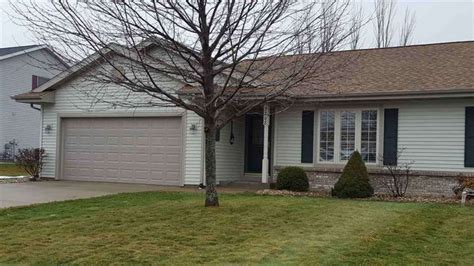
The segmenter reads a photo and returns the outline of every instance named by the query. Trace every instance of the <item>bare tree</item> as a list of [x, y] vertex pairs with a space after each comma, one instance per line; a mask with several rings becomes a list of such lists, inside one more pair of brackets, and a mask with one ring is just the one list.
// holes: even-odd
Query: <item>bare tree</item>
[[369, 20], [364, 20], [364, 18], [362, 6], [358, 6], [360, 7], [354, 9], [353, 12], [351, 20], [351, 26], [350, 45], [350, 49], [353, 50], [358, 49], [361, 45], [362, 40], [361, 39], [361, 33], [363, 25]]
[[[338, 9], [331, 9], [331, 16], [326, 16], [328, 10], [313, 2], [287, 0], [279, 1], [240, 1], [234, 0], [200, 1], [75, 1], [57, 0], [41, 3], [31, 0], [20, 0], [12, 3], [20, 23], [24, 23], [36, 33], [39, 41], [55, 45], [70, 61], [88, 56], [70, 71], [82, 66], [90, 71], [81, 71], [81, 77], [93, 84], [83, 93], [89, 98], [93, 98], [95, 103], [108, 104], [113, 108], [119, 106], [132, 108], [159, 106], [183, 108], [194, 112], [203, 118], [205, 138], [205, 176], [207, 184], [205, 206], [219, 206], [216, 185], [216, 171], [215, 132], [234, 119], [266, 103], [286, 104], [291, 102], [291, 96], [286, 92], [300, 83], [310, 84], [318, 82], [318, 77], [334, 71], [335, 65], [327, 66], [325, 56], [349, 38], [351, 29], [340, 19], [342, 15]], [[311, 43], [311, 52], [319, 52], [300, 57], [287, 57], [299, 52], [299, 45], [307, 46], [310, 38], [299, 38], [308, 29], [322, 37], [319, 41]], [[163, 77], [179, 80], [185, 85], [178, 91], [163, 84]], [[330, 33], [318, 34], [322, 24]], [[120, 92], [111, 88], [111, 84], [124, 88]], [[336, 0], [332, 0], [324, 5], [335, 5]], [[157, 46], [160, 52], [153, 52]], [[106, 97], [112, 93], [115, 97]]]
[[[325, 53], [340, 49], [351, 41], [352, 35], [358, 30], [357, 26], [362, 25], [362, 15], [358, 16], [351, 16], [352, 0], [340, 0], [336, 1], [323, 1], [319, 4], [320, 8], [319, 18], [315, 20], [307, 20], [310, 12], [314, 12], [314, 10], [308, 9], [300, 13], [295, 24], [302, 25], [303, 29], [295, 28], [295, 32], [297, 45], [297, 52], [301, 54], [320, 52]], [[349, 34], [349, 36], [344, 35]]]
[[396, 0], [376, 0], [374, 3], [375, 11], [374, 34], [375, 32], [376, 44], [377, 48], [388, 47], [390, 46], [393, 38], [394, 32], [394, 19], [396, 12]]
[[[397, 4], [396, 0], [376, 0], [374, 3], [375, 10], [374, 31], [375, 36], [376, 40], [376, 44], [377, 48], [390, 47], [392, 44], [393, 38], [397, 29], [397, 25], [395, 23], [395, 18], [397, 11]], [[415, 26], [415, 13], [406, 8], [404, 17], [400, 28], [399, 39], [399, 45], [404, 46], [408, 45], [412, 42]]]
[[408, 8], [406, 8], [402, 26], [399, 37], [400, 39], [400, 46], [406, 46], [410, 44], [413, 38], [413, 35], [415, 27], [416, 20], [415, 17], [415, 13], [410, 11]]

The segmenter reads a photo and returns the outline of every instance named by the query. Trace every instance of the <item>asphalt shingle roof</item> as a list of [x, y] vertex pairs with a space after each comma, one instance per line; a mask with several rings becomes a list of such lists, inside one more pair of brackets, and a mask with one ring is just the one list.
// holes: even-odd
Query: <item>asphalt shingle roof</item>
[[[293, 86], [286, 93], [297, 98], [311, 98], [346, 97], [364, 95], [404, 95], [417, 93], [424, 94], [465, 91], [474, 92], [474, 41], [418, 45], [398, 47], [367, 49], [333, 52], [325, 55], [309, 54], [262, 58], [255, 61], [244, 61], [242, 66], [245, 70], [246, 65], [251, 63], [255, 69], [268, 69], [263, 75], [259, 75], [260, 79], [269, 84], [282, 77], [286, 77], [287, 71], [291, 72], [295, 65], [302, 61], [317, 58], [320, 68], [310, 74], [305, 80]], [[247, 88], [239, 91], [243, 94], [266, 94], [271, 87], [266, 88]], [[187, 85], [179, 91], [183, 93], [198, 93], [199, 89]]]
[[[402, 94], [419, 92], [426, 93], [441, 91], [472, 90], [474, 93], [474, 41], [465, 42], [447, 43], [376, 49], [371, 49], [337, 52], [328, 56], [321, 69], [328, 67], [331, 71], [318, 76], [316, 82], [307, 83], [303, 82], [293, 88], [288, 92], [298, 97], [312, 97], [336, 95], [377, 94]], [[297, 60], [298, 56], [287, 56], [277, 59], [276, 65], [292, 65], [287, 61]], [[272, 79], [278, 72], [270, 74], [263, 79]], [[337, 67], [339, 63], [341, 65], [348, 64], [342, 67]], [[335, 66], [334, 70], [329, 67]]]

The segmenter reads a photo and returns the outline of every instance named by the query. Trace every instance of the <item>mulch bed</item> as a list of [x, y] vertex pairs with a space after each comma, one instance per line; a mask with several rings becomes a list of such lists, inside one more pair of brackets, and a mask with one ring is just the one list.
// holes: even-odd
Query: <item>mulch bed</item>
[[317, 191], [301, 192], [297, 192], [285, 190], [267, 189], [262, 189], [264, 190], [259, 190], [255, 193], [261, 195], [269, 195], [290, 196], [299, 196], [318, 197], [330, 197], [330, 193], [326, 191]]
[[[355, 200], [375, 201], [398, 202], [406, 202], [429, 203], [451, 203], [460, 204], [460, 199], [453, 197], [439, 197], [421, 196], [417, 196], [393, 197], [389, 195], [383, 195], [379, 194], [374, 196], [370, 198], [360, 199]], [[256, 194], [261, 195], [289, 196], [296, 196], [319, 197], [330, 197], [330, 193], [326, 191], [318, 191], [300, 192], [296, 192], [285, 190], [264, 189], [256, 192]], [[470, 199], [472, 200], [467, 201], [465, 205], [474, 205], [474, 200]]]

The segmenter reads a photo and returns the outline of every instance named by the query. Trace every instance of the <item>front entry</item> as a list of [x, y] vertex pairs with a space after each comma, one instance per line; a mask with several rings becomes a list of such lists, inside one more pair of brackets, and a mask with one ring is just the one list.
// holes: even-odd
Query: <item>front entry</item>
[[246, 136], [245, 140], [246, 148], [246, 167], [245, 172], [250, 173], [261, 173], [262, 169], [263, 147], [264, 136], [263, 119], [262, 115], [258, 114], [247, 114], [245, 121], [245, 128]]

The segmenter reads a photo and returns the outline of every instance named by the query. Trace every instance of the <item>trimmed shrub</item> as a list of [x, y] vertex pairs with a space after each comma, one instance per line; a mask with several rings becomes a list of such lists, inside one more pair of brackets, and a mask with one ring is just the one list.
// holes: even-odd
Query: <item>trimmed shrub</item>
[[360, 198], [371, 197], [375, 191], [370, 184], [367, 169], [364, 162], [361, 157], [360, 153], [357, 151], [355, 151], [347, 163], [340, 177], [334, 187], [332, 191], [332, 195], [341, 198]]
[[298, 167], [285, 167], [279, 172], [277, 177], [276, 188], [279, 190], [285, 190], [301, 192], [308, 191], [309, 189], [309, 182], [306, 174], [302, 168]]

